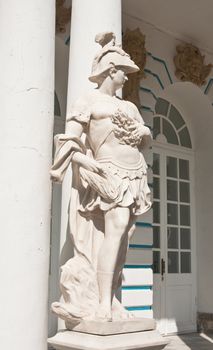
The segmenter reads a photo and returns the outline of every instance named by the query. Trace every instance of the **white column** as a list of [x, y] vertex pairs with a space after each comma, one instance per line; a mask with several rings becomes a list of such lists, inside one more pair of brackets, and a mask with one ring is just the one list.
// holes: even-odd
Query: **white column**
[[88, 76], [90, 75], [92, 63], [94, 56], [101, 47], [94, 40], [97, 33], [107, 31], [112, 31], [116, 34], [117, 42], [121, 44], [121, 0], [73, 0], [72, 5], [71, 34], [70, 32], [70, 52], [69, 69], [68, 92], [67, 110], [69, 110], [71, 103], [80, 95], [85, 91], [94, 88], [95, 84], [89, 83]]
[[[116, 34], [117, 43], [121, 43], [121, 0], [72, 0], [72, 16], [71, 21], [70, 44], [69, 70], [68, 85], [67, 113], [69, 113], [72, 103], [79, 97], [86, 92], [94, 88], [96, 84], [91, 83], [88, 78], [91, 72], [92, 62], [95, 55], [101, 47], [94, 40], [97, 33], [108, 31], [112, 31]], [[61, 231], [61, 248], [62, 254], [61, 259], [61, 263], [65, 262], [69, 256], [69, 252], [71, 248], [69, 240], [66, 241], [67, 233], [67, 223], [68, 219], [67, 215], [67, 211], [69, 199], [70, 181], [71, 174], [68, 171], [63, 184], [62, 193], [62, 208]]]
[[0, 255], [0, 346], [1, 350], [47, 350], [47, 307], [48, 285], [49, 244], [51, 189], [51, 184], [49, 180], [49, 170], [51, 163], [54, 96], [54, 40], [55, 18], [55, 2], [51, 0], [9, 0], [5, 1], [0, 0], [0, 113], [0, 158], [1, 162], [0, 181], [0, 196], [1, 200], [0, 217], [0, 230], [1, 234]]

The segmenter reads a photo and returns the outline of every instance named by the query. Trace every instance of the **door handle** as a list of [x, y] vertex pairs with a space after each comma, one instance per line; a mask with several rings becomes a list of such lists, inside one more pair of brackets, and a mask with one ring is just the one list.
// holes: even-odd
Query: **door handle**
[[162, 282], [164, 280], [165, 268], [165, 261], [162, 257], [161, 260], [161, 276]]

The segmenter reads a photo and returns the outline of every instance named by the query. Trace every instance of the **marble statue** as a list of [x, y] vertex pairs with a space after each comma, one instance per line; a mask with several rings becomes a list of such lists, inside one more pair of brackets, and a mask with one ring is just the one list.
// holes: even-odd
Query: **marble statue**
[[102, 47], [94, 59], [90, 81], [97, 84], [96, 88], [89, 93], [79, 98], [68, 113], [68, 125], [66, 134], [60, 134], [55, 137], [56, 152], [54, 163], [51, 170], [51, 177], [53, 181], [62, 182], [67, 168], [72, 166], [72, 187], [69, 210], [69, 228], [74, 247], [74, 255], [61, 269], [60, 286], [64, 301], [51, 304], [53, 311], [68, 324], [74, 320], [98, 320], [107, 322], [126, 319], [133, 317], [121, 304], [116, 297], [116, 292], [122, 282], [122, 270], [125, 262], [129, 241], [134, 231], [137, 216], [147, 212], [151, 206], [150, 191], [147, 184], [147, 166], [142, 153], [143, 149], [149, 145], [151, 138], [150, 129], [144, 125], [143, 119], [135, 105], [116, 96], [116, 91], [121, 88], [128, 79], [126, 74], [137, 72], [139, 68], [135, 64], [116, 42], [114, 33], [107, 32], [98, 34], [96, 40]]

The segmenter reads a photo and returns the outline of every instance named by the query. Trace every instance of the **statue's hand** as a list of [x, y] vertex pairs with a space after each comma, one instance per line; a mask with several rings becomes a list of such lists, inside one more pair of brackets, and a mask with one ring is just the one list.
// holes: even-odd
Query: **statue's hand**
[[99, 173], [99, 174], [103, 174], [104, 173], [104, 169], [102, 167], [100, 163], [99, 163], [95, 160], [79, 152], [76, 152], [72, 158], [73, 162], [75, 162], [80, 166], [81, 166], [86, 169], [92, 172]]
[[142, 124], [143, 123], [136, 123], [134, 124], [130, 126], [129, 125], [129, 129], [132, 133], [132, 136], [136, 138], [143, 138], [143, 136], [147, 136], [151, 135], [150, 129]]

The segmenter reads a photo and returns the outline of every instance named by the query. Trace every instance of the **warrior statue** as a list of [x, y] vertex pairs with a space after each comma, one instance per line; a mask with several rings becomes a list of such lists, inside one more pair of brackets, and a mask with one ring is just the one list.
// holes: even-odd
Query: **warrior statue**
[[68, 113], [68, 133], [57, 135], [55, 139], [56, 151], [55, 160], [51, 170], [52, 181], [62, 182], [67, 168], [72, 165], [72, 187], [69, 210], [69, 229], [74, 247], [74, 256], [62, 266], [60, 284], [64, 302], [53, 302], [52, 310], [68, 324], [73, 320], [97, 320], [109, 322], [134, 317], [121, 304], [116, 297], [116, 291], [120, 287], [122, 279], [122, 271], [127, 253], [129, 241], [134, 231], [137, 216], [147, 212], [151, 206], [150, 191], [147, 184], [147, 166], [142, 151], [150, 142], [151, 138], [150, 129], [144, 125], [144, 121], [135, 105], [116, 96], [116, 91], [121, 88], [128, 79], [127, 74], [137, 72], [139, 69], [126, 53], [116, 43], [114, 34], [109, 32], [96, 35], [96, 40], [102, 47], [94, 59], [90, 81], [97, 84], [96, 88], [86, 95], [79, 98]]

